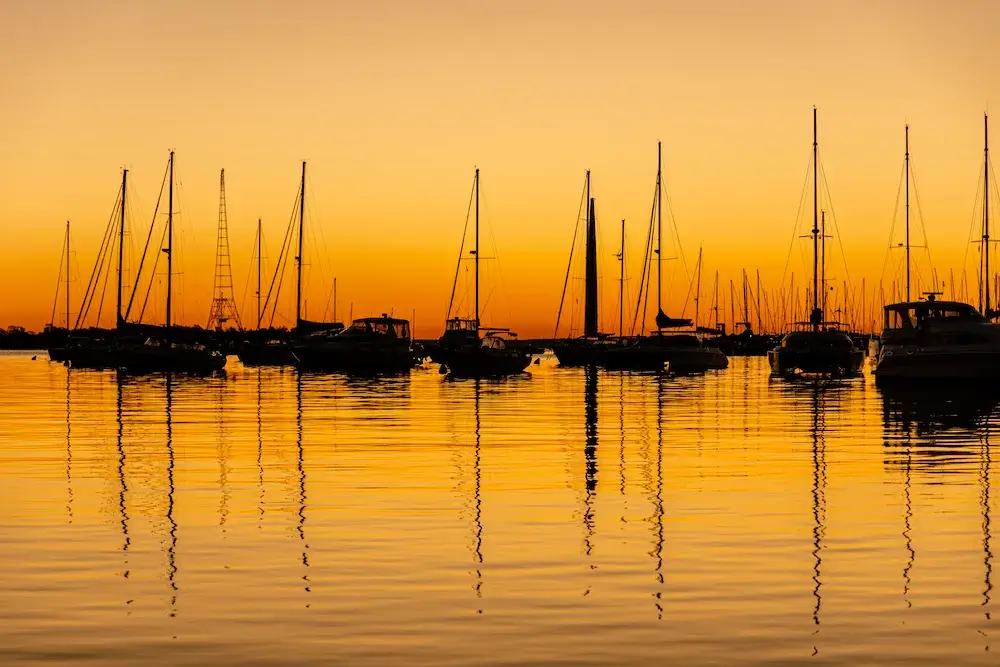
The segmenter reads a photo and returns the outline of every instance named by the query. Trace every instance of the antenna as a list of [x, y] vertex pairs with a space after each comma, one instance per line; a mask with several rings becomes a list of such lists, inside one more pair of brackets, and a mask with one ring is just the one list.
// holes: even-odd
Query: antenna
[[[224, 168], [220, 172], [220, 196], [215, 269], [213, 296], [209, 318], [208, 327], [220, 332], [226, 322], [234, 322], [239, 330], [243, 329], [235, 301], [230, 258]], [[258, 310], [259, 308], [259, 285], [258, 287]], [[258, 236], [260, 231], [258, 220]]]

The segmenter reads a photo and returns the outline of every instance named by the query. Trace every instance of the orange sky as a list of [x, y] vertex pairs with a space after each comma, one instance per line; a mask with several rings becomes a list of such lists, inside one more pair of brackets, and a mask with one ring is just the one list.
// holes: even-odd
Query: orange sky
[[[49, 319], [65, 219], [72, 220], [81, 281], [74, 283], [74, 304], [87, 278], [125, 165], [138, 198], [137, 237], [147, 228], [169, 149], [177, 150], [181, 239], [181, 322], [204, 324], [211, 296], [219, 169], [225, 166], [236, 298], [242, 301], [257, 217], [262, 216], [272, 256], [292, 210], [301, 159], [308, 159], [311, 219], [327, 245], [306, 249], [316, 270], [307, 290], [312, 317], [337, 276], [340, 315], [416, 311], [418, 336], [436, 336], [442, 328], [474, 167], [482, 168], [485, 203], [502, 261], [505, 299], [492, 298], [488, 322], [516, 326], [523, 335], [549, 335], [554, 321], [585, 169], [591, 168], [606, 250], [601, 273], [616, 274], [617, 221], [627, 218], [632, 256], [638, 258], [652, 200], [657, 139], [664, 141], [664, 173], [690, 268], [702, 244], [707, 272], [721, 271], [724, 283], [746, 266], [775, 288], [781, 282], [810, 151], [812, 105], [820, 109], [820, 144], [851, 279], [879, 280], [902, 166], [903, 123], [908, 120], [920, 203], [938, 271], [962, 265], [982, 158], [982, 113], [1000, 93], [1000, 57], [990, 27], [1000, 25], [1000, 5], [990, 1], [940, 2], [700, 2], [327, 2], [134, 2], [42, 0], [0, 3], [0, 238], [0, 323], [39, 328]], [[679, 310], [687, 285], [670, 288], [667, 310]], [[806, 270], [796, 250], [790, 267], [800, 282]], [[611, 281], [605, 304], [615, 307]]]

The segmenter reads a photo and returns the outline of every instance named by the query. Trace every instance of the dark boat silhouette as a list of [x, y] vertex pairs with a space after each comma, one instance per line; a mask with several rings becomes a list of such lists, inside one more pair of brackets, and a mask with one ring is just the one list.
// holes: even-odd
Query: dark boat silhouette
[[[673, 373], [687, 374], [728, 367], [728, 359], [719, 349], [705, 345], [691, 319], [669, 317], [662, 309], [662, 188], [661, 146], [658, 142], [658, 162], [654, 208], [655, 219], [651, 217], [644, 276], [648, 275], [648, 268], [654, 253], [656, 263], [657, 301], [656, 330], [607, 349], [604, 356], [604, 363], [607, 368], [615, 370], [645, 370], [662, 371], [668, 368]], [[645, 303], [645, 293], [640, 289], [636, 317]], [[653, 249], [652, 236], [655, 232], [657, 248]]]
[[[530, 365], [530, 355], [518, 345], [516, 333], [500, 328], [482, 328], [480, 317], [479, 197], [480, 175], [477, 167], [474, 182], [475, 218], [475, 247], [471, 252], [475, 267], [475, 291], [474, 316], [470, 318], [450, 317], [453, 303], [449, 303], [449, 317], [446, 321], [445, 331], [439, 340], [433, 359], [442, 364], [443, 369], [455, 376], [468, 377], [481, 377], [515, 375], [522, 372]], [[452, 291], [452, 302], [459, 275], [457, 269]], [[460, 250], [459, 269], [463, 258]]]
[[817, 111], [813, 108], [813, 227], [811, 231], [813, 246], [813, 271], [812, 308], [809, 321], [804, 330], [793, 331], [784, 336], [778, 346], [767, 353], [772, 373], [777, 376], [790, 376], [798, 373], [849, 376], [857, 375], [864, 360], [864, 352], [856, 347], [853, 340], [847, 333], [837, 330], [836, 323], [826, 322], [824, 314], [824, 299], [820, 299], [819, 259], [821, 238], [825, 244], [825, 233], [821, 232], [818, 202], [818, 164]]
[[[306, 162], [302, 161], [300, 187], [297, 196], [298, 214], [297, 221], [293, 221], [297, 228], [295, 237], [290, 226], [286, 234], [265, 301], [261, 304], [262, 242], [261, 223], [258, 219], [256, 251], [257, 259], [257, 331], [249, 332], [237, 348], [237, 356], [245, 366], [275, 366], [294, 365], [298, 361], [292, 350], [298, 339], [318, 333], [332, 334], [343, 330], [343, 324], [338, 322], [318, 322], [305, 319], [302, 312], [302, 285], [306, 183]], [[270, 308], [272, 323], [281, 289], [281, 277], [291, 250], [289, 242], [293, 238], [297, 238], [297, 249], [294, 259], [296, 263], [296, 299], [295, 328], [290, 332], [282, 332], [279, 336], [274, 329], [263, 329], [263, 317]]]
[[[585, 227], [585, 291], [583, 335], [579, 337], [561, 338], [555, 337], [552, 342], [552, 349], [561, 366], [571, 367], [603, 365], [608, 347], [619, 344], [619, 339], [607, 334], [599, 332], [599, 318], [597, 236], [595, 208], [595, 200], [591, 195], [591, 172], [587, 170], [585, 182], [585, 204], [587, 213]], [[575, 232], [555, 326], [555, 335], [558, 336], [561, 319], [571, 272], [576, 240]], [[624, 267], [624, 220], [622, 234], [622, 267]]]
[[318, 332], [297, 340], [292, 346], [292, 354], [301, 370], [314, 371], [397, 372], [407, 371], [415, 365], [415, 357], [411, 342], [409, 320], [383, 316], [355, 319], [350, 326], [338, 333]]

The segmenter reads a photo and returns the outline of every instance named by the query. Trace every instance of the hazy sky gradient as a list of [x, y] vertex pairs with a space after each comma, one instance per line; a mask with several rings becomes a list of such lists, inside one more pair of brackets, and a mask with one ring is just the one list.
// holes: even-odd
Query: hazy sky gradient
[[[585, 170], [591, 168], [605, 248], [602, 274], [618, 274], [611, 257], [621, 218], [627, 219], [633, 258], [639, 255], [653, 193], [657, 139], [664, 141], [664, 172], [690, 267], [703, 243], [706, 271], [720, 270], [725, 282], [746, 266], [777, 287], [786, 260], [811, 144], [811, 107], [820, 109], [820, 146], [852, 279], [880, 277], [902, 165], [903, 124], [908, 120], [920, 203], [938, 270], [962, 264], [982, 158], [982, 114], [1000, 96], [1000, 52], [995, 41], [1000, 3], [983, 1], [681, 2], [216, 2], [0, 1], [0, 236], [0, 323], [40, 327], [49, 319], [64, 222], [72, 219], [79, 267], [88, 274], [126, 165], [142, 206], [135, 233], [144, 237], [170, 148], [177, 151], [183, 280], [183, 322], [204, 324], [211, 296], [219, 169], [225, 166], [236, 293], [242, 299], [257, 216], [262, 216], [272, 257], [291, 213], [302, 159], [308, 159], [312, 218], [327, 247], [311, 247], [310, 314], [328, 298], [328, 281], [338, 277], [340, 318], [387, 311], [417, 315], [418, 335], [433, 336], [441, 331], [475, 165], [483, 170], [483, 192], [502, 261], [505, 300], [491, 300], [493, 322], [510, 324], [526, 335], [547, 335], [552, 328]], [[687, 287], [678, 283], [669, 292], [678, 309]], [[795, 252], [792, 264], [798, 279], [806, 269]]]

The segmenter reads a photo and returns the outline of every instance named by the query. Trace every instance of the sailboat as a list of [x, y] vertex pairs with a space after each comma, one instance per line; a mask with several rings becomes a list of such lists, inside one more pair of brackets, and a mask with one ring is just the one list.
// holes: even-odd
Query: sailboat
[[[115, 366], [120, 370], [134, 374], [157, 372], [206, 373], [222, 370], [226, 362], [225, 354], [204, 345], [177, 342], [174, 330], [173, 313], [173, 253], [174, 181], [174, 151], [169, 151], [169, 184], [167, 226], [166, 232], [167, 247], [161, 251], [166, 254], [167, 270], [165, 305], [165, 324], [163, 328], [146, 326], [139, 324], [127, 324], [119, 307], [118, 318], [118, 330], [132, 331], [145, 339], [140, 343], [136, 341], [120, 340], [114, 350]], [[123, 244], [124, 225], [120, 226], [120, 243]], [[121, 274], [119, 270], [119, 296]], [[124, 199], [123, 195], [123, 213], [124, 217]]]
[[907, 168], [906, 301], [887, 305], [884, 309], [884, 327], [880, 338], [878, 355], [872, 370], [878, 383], [924, 379], [945, 380], [1000, 379], [1000, 325], [992, 321], [998, 314], [991, 306], [990, 241], [989, 217], [990, 169], [988, 131], [988, 117], [984, 116], [984, 205], [983, 209], [980, 302], [979, 309], [963, 302], [937, 300], [937, 293], [928, 293], [926, 300], [911, 301], [910, 296], [909, 233], [909, 157], [907, 129]]
[[[652, 370], [661, 371], [668, 367], [671, 372], [681, 374], [696, 373], [728, 367], [728, 358], [717, 348], [706, 346], [694, 328], [692, 320], [684, 318], [672, 318], [663, 311], [662, 302], [662, 147], [658, 141], [658, 159], [655, 198], [655, 231], [651, 219], [650, 234], [656, 233], [656, 249], [652, 249], [652, 243], [647, 243], [647, 250], [655, 253], [657, 301], [656, 329], [625, 344], [609, 348], [605, 355], [606, 368], [618, 370]], [[641, 308], [646, 295], [640, 292], [637, 309]], [[647, 254], [646, 261], [651, 261], [651, 254]]]
[[128, 169], [123, 169], [121, 184], [114, 213], [106, 229], [100, 250], [82, 299], [80, 309], [73, 328], [79, 330], [86, 320], [94, 301], [98, 301], [98, 312], [103, 304], [103, 290], [98, 299], [98, 291], [104, 289], [101, 274], [110, 269], [112, 253], [117, 255], [116, 300], [115, 331], [103, 331], [98, 335], [82, 336], [68, 341], [65, 348], [49, 351], [72, 368], [101, 370], [115, 368], [118, 360], [117, 351], [118, 337], [123, 335], [124, 319], [122, 314], [123, 296], [124, 247], [127, 201]]
[[[262, 310], [259, 303], [261, 292], [261, 228], [258, 220], [257, 277], [258, 317], [256, 331], [250, 332], [238, 350], [238, 358], [246, 366], [295, 365], [296, 358], [292, 351], [293, 345], [288, 336], [276, 334], [273, 329], [263, 327], [264, 312], [270, 307], [273, 315], [280, 294], [284, 263], [292, 250], [289, 243], [293, 237], [287, 233]], [[296, 237], [297, 251], [294, 257], [296, 264], [296, 290], [295, 325], [291, 333], [292, 338], [314, 333], [339, 332], [344, 326], [336, 322], [315, 322], [303, 318], [302, 280], [304, 251], [304, 224], [306, 193], [306, 162], [302, 161], [298, 201], [297, 232]]]
[[[618, 343], [610, 334], [599, 333], [599, 318], [597, 238], [595, 207], [595, 200], [591, 195], [591, 174], [589, 169], [586, 173], [585, 193], [586, 217], [584, 329], [582, 337], [559, 339], [555, 337], [551, 347], [561, 366], [589, 366], [603, 363], [605, 354], [609, 346]], [[570, 260], [556, 323], [556, 336], [558, 331], [570, 276], [574, 248], [571, 247]]]
[[[60, 363], [68, 361], [69, 352], [68, 348], [70, 335], [72, 328], [70, 308], [70, 222], [67, 220], [65, 228], [64, 249], [65, 253], [63, 257], [59, 283], [63, 283], [65, 307], [65, 336], [61, 344], [51, 345], [48, 350], [49, 360]], [[56, 319], [55, 314], [58, 303], [59, 291], [57, 287], [51, 320], [46, 332], [51, 337], [55, 337], [58, 331], [55, 324]]]
[[[474, 312], [472, 318], [451, 317], [451, 303], [445, 326], [445, 330], [439, 341], [434, 357], [452, 376], [469, 377], [482, 377], [512, 375], [522, 373], [530, 363], [530, 355], [513, 344], [517, 335], [508, 329], [482, 328], [480, 316], [480, 251], [479, 241], [480, 223], [480, 170], [476, 168], [474, 182], [475, 216], [475, 247], [470, 252], [474, 260], [475, 274], [475, 291]], [[453, 296], [459, 276], [457, 271], [452, 291]], [[463, 236], [463, 247], [460, 253], [459, 266], [463, 258], [464, 242]]]
[[858, 374], [864, 359], [864, 353], [857, 348], [849, 335], [832, 327], [825, 321], [823, 304], [825, 300], [820, 298], [819, 261], [819, 247], [821, 235], [819, 225], [817, 111], [813, 108], [813, 228], [811, 232], [813, 243], [813, 274], [812, 307], [807, 330], [789, 332], [783, 337], [779, 346], [767, 352], [773, 375], [788, 376], [796, 373], [841, 375], [848, 376]]

